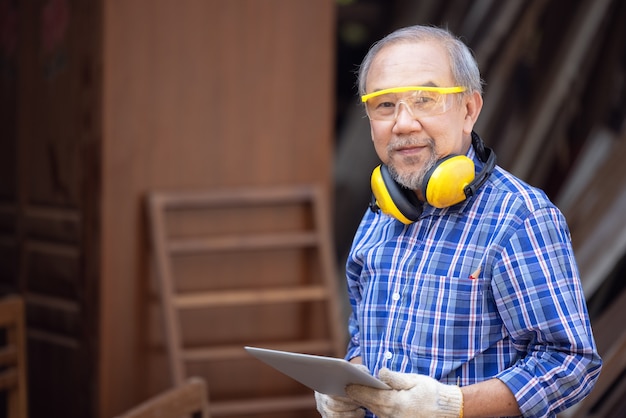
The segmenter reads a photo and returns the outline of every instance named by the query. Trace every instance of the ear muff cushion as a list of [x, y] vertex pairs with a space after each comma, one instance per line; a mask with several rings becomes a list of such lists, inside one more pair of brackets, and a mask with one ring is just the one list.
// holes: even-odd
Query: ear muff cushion
[[[421, 212], [416, 205], [417, 202], [412, 202], [400, 185], [393, 180], [386, 166], [380, 165], [374, 169], [371, 178], [371, 185], [372, 191], [376, 200], [376, 204], [382, 212], [395, 218], [401, 222], [408, 225], [414, 222], [418, 219]], [[413, 193], [411, 190], [407, 192]]]
[[441, 208], [452, 206], [466, 199], [465, 191], [465, 187], [473, 181], [475, 176], [475, 167], [473, 161], [465, 155], [452, 155], [441, 160], [426, 174], [423, 188], [423, 192], [426, 200], [434, 207]]

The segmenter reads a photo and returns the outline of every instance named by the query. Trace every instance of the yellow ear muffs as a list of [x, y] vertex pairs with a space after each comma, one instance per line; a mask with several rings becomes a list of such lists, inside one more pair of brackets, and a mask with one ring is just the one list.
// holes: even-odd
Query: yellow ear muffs
[[[439, 160], [426, 174], [421, 189], [423, 196], [432, 207], [443, 208], [455, 205], [476, 194], [477, 190], [484, 184], [496, 167], [496, 154], [489, 148], [485, 147], [478, 135], [472, 133], [472, 143], [484, 165], [479, 173], [475, 175], [475, 167], [473, 161], [465, 155], [450, 155]], [[393, 179], [386, 165], [379, 165], [373, 172], [371, 178], [371, 186], [374, 197], [369, 207], [374, 211], [380, 210], [405, 224], [409, 224], [418, 220], [422, 210], [422, 203], [418, 200], [414, 191], [404, 188]]]
[[452, 155], [444, 158], [437, 162], [437, 164], [429, 170], [425, 176], [422, 191], [425, 198], [430, 205], [439, 208], [449, 207], [461, 202], [467, 198], [466, 187], [471, 184], [475, 177], [475, 167], [473, 161], [465, 155]]
[[384, 165], [378, 165], [374, 170], [371, 176], [371, 185], [374, 201], [370, 207], [379, 209], [384, 213], [393, 217], [405, 224], [410, 224], [416, 221], [421, 213], [421, 205], [418, 200], [413, 191], [405, 189], [393, 180], [386, 166]]

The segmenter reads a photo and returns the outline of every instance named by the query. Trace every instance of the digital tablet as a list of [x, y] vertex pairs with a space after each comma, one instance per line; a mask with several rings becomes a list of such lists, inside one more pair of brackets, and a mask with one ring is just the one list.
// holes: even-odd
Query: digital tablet
[[366, 371], [343, 359], [260, 348], [245, 346], [245, 350], [253, 356], [293, 379], [318, 392], [330, 395], [346, 396], [345, 387], [350, 384], [357, 384], [382, 389], [390, 389], [390, 387], [370, 374]]

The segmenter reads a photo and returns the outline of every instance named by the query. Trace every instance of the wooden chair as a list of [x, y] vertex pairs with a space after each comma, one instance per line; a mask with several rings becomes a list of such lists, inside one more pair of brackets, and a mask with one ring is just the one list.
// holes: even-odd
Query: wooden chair
[[210, 418], [208, 402], [207, 387], [205, 380], [199, 377], [190, 377], [180, 385], [160, 393], [118, 416], [115, 418], [179, 418], [191, 416], [205, 418]]
[[11, 418], [24, 418], [28, 417], [27, 398], [27, 372], [24, 305], [23, 299], [16, 294], [0, 299], [0, 327], [4, 334], [4, 340], [0, 350], [0, 390], [7, 394], [7, 406], [6, 417]]

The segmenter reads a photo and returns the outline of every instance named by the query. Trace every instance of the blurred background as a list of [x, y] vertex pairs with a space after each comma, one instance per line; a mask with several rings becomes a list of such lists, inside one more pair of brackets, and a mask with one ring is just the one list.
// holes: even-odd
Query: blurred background
[[593, 394], [563, 417], [620, 417], [626, 393], [626, 291], [626, 222], [626, 131], [626, 3], [619, 0], [297, 0], [0, 0], [0, 294], [18, 294], [25, 302], [29, 417], [112, 417], [194, 374], [207, 380], [212, 416], [271, 417], [316, 417], [311, 391], [245, 354], [243, 344], [338, 356], [344, 355], [346, 306], [342, 268], [353, 234], [370, 198], [369, 177], [377, 162], [355, 86], [357, 66], [371, 44], [397, 27], [420, 23], [447, 27], [472, 47], [485, 81], [484, 107], [475, 129], [496, 153], [501, 166], [546, 192], [567, 217], [599, 350], [607, 364]]

